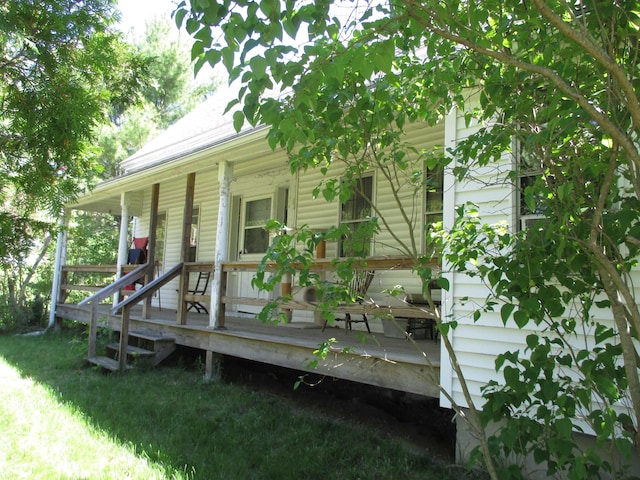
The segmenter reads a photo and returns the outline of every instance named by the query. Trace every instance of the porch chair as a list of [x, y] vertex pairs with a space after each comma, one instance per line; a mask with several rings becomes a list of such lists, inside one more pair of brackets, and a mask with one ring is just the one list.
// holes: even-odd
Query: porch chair
[[[205, 295], [210, 281], [211, 276], [211, 272], [207, 271], [198, 272], [198, 276], [195, 287], [192, 289], [187, 290], [187, 294], [192, 295]], [[209, 314], [207, 307], [198, 301], [194, 300], [186, 300], [187, 308], [187, 312], [194, 309], [199, 313]]]
[[[148, 250], [148, 237], [134, 237], [128, 252], [127, 263], [129, 264], [140, 265], [147, 262]], [[123, 292], [125, 295], [135, 291], [135, 284], [126, 285]], [[142, 284], [143, 280], [138, 280], [136, 283]]]
[[[436, 342], [438, 341], [438, 332], [435, 319], [415, 318], [407, 318], [406, 337], [407, 341], [411, 337], [415, 339], [422, 338], [427, 338], [427, 336]], [[408, 294], [405, 298], [406, 304], [417, 306], [424, 308], [428, 308], [428, 302], [426, 299], [420, 292], [416, 294]], [[441, 289], [436, 282], [432, 282], [428, 285], [431, 292]], [[434, 300], [435, 308], [439, 310], [441, 307], [441, 300]]]
[[148, 247], [149, 237], [134, 237], [132, 241], [131, 247], [128, 253], [128, 264], [142, 264], [146, 263], [148, 254]]
[[[348, 286], [349, 292], [358, 304], [362, 305], [364, 301], [366, 293], [371, 284], [375, 274], [375, 270], [356, 270], [352, 279]], [[345, 313], [345, 319], [340, 319], [336, 318], [335, 321], [345, 321], [345, 331], [352, 330], [352, 323], [364, 323], [367, 329], [368, 333], [371, 333], [366, 313], [362, 312], [362, 319], [353, 319], [350, 313]], [[322, 331], [326, 330], [327, 320], [325, 320]]]

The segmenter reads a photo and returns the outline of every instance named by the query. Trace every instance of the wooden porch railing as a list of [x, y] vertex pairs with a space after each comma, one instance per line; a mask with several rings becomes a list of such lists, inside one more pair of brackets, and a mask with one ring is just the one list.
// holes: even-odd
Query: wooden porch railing
[[[227, 304], [237, 304], [257, 306], [266, 306], [271, 300], [246, 297], [238, 297], [226, 296], [228, 274], [234, 272], [256, 272], [260, 262], [228, 262], [223, 264], [219, 295], [221, 300], [218, 309], [218, 321], [216, 326], [219, 330], [225, 328], [224, 322]], [[384, 305], [368, 303], [339, 306], [336, 310], [342, 313], [376, 315], [384, 316], [389, 315], [399, 318], [413, 318], [434, 319], [436, 314], [425, 305]], [[354, 263], [352, 268], [366, 270], [412, 270], [415, 266], [414, 260], [404, 257], [368, 257], [362, 267]], [[290, 300], [281, 306], [284, 311], [296, 310], [313, 311], [318, 307], [312, 302]], [[310, 269], [311, 271], [329, 273], [335, 270], [334, 259], [317, 259]], [[282, 284], [282, 295], [291, 293], [291, 280], [284, 278]], [[435, 272], [441, 270], [437, 259], [433, 259], [431, 266]]]
[[146, 263], [139, 266], [127, 275], [123, 276], [114, 282], [102, 288], [94, 294], [78, 303], [79, 306], [91, 305], [89, 324], [88, 357], [94, 357], [96, 353], [97, 323], [97, 318], [98, 306], [100, 302], [118, 292], [128, 285], [137, 281], [145, 276], [149, 268], [149, 264]]
[[[217, 328], [225, 329], [226, 304], [237, 304], [259, 306], [265, 306], [270, 300], [247, 297], [234, 297], [227, 295], [228, 274], [234, 272], [256, 272], [260, 262], [228, 262], [223, 264], [220, 281], [219, 297], [220, 301], [217, 314]], [[434, 313], [424, 305], [383, 305], [367, 303], [340, 306], [337, 310], [342, 313], [381, 315], [390, 315], [401, 318], [434, 318]], [[126, 306], [132, 306], [155, 292], [176, 276], [181, 275], [188, 277], [191, 273], [203, 271], [213, 271], [213, 263], [180, 263], [158, 278], [134, 293], [114, 307], [117, 310]], [[66, 282], [62, 287], [68, 290], [85, 290], [98, 289], [98, 292], [79, 303], [79, 305], [92, 304], [91, 329], [95, 328], [95, 311], [98, 303], [125, 286], [143, 277], [148, 267], [146, 264], [137, 268], [133, 265], [127, 265], [126, 270], [134, 269], [107, 287], [96, 287], [88, 285], [72, 285]], [[412, 260], [404, 257], [371, 257], [366, 259], [366, 264], [359, 268], [355, 263], [353, 267], [369, 270], [411, 270], [416, 266]], [[100, 273], [115, 273], [115, 266], [64, 266], [64, 272]], [[284, 311], [300, 310], [305, 311], [312, 311], [317, 308], [315, 304], [310, 302], [292, 300], [282, 305]], [[332, 259], [318, 259], [311, 267], [311, 271], [329, 273], [335, 270]], [[210, 302], [211, 296], [207, 294], [194, 295], [182, 290], [179, 294], [182, 304], [186, 301], [194, 301]], [[179, 306], [176, 320], [178, 324], [186, 324], [186, 310], [183, 305], [183, 309]], [[291, 293], [291, 279], [284, 278], [282, 284], [282, 294]], [[435, 272], [440, 268], [437, 259], [434, 259], [431, 265]], [[90, 345], [90, 353], [95, 349], [95, 345]]]
[[[120, 324], [120, 352], [126, 352], [129, 341], [129, 323], [131, 316], [131, 308], [142, 301], [147, 299], [172, 280], [181, 275], [188, 277], [190, 273], [202, 271], [213, 271], [213, 263], [191, 263], [187, 264], [179, 263], [160, 276], [156, 278], [119, 302], [111, 309], [113, 313], [120, 312], [121, 317]], [[98, 306], [102, 301], [120, 291], [126, 286], [142, 278], [148, 273], [149, 265], [145, 263], [109, 285], [101, 288], [94, 294], [78, 303], [79, 306], [91, 305], [91, 312], [89, 318], [89, 337], [88, 358], [95, 357], [96, 351]], [[212, 298], [207, 295], [191, 295], [183, 294], [182, 302], [189, 300], [202, 300]], [[127, 355], [121, 353], [118, 362], [118, 369], [123, 372], [126, 367]], [[185, 323], [186, 312], [182, 309], [178, 309], [177, 322], [181, 324]], [[76, 290], [84, 290], [83, 285]]]
[[183, 264], [181, 263], [176, 265], [159, 277], [150, 282], [142, 288], [121, 301], [112, 308], [112, 312], [116, 313], [121, 310], [121, 323], [119, 349], [118, 367], [120, 372], [124, 371], [126, 367], [128, 339], [129, 325], [131, 308], [138, 303], [154, 294], [160, 288], [165, 285], [183, 272]]

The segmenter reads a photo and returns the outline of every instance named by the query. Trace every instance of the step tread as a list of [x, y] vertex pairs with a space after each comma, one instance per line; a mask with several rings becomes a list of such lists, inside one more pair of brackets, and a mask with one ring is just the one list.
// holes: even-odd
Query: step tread
[[175, 341], [174, 337], [163, 336], [150, 333], [135, 331], [131, 331], [127, 334], [131, 337], [135, 337], [151, 341]]
[[114, 372], [119, 370], [119, 365], [118, 361], [108, 357], [102, 356], [96, 356], [94, 357], [87, 357], [87, 361], [92, 364], [97, 365]]
[[[156, 352], [146, 349], [128, 344], [127, 349], [127, 354], [138, 356], [153, 356]], [[118, 351], [120, 350], [120, 345], [116, 342], [106, 345], [106, 348]]]

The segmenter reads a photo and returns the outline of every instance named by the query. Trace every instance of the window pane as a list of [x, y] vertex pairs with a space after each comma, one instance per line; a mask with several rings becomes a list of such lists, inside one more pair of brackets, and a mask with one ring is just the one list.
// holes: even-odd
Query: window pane
[[271, 213], [271, 198], [256, 200], [247, 202], [246, 209], [245, 226], [249, 227], [252, 226], [261, 226], [266, 224], [270, 217]]
[[443, 191], [444, 171], [441, 167], [436, 169], [427, 169], [425, 175], [425, 228], [430, 230], [432, 225], [443, 220]]
[[371, 208], [368, 199], [372, 199], [372, 194], [373, 184], [372, 177], [364, 177], [360, 183], [360, 189], [363, 193], [354, 191], [348, 201], [342, 204], [342, 213], [341, 217], [342, 221], [352, 221], [363, 220], [371, 216]]
[[371, 246], [372, 234], [369, 227], [367, 228], [372, 211], [369, 200], [373, 200], [373, 176], [368, 176], [360, 179], [357, 191], [353, 192], [349, 200], [342, 204], [341, 209], [341, 223], [346, 223], [351, 233], [342, 238], [339, 245], [339, 257], [368, 256], [371, 252]]
[[244, 252], [249, 254], [266, 252], [269, 244], [268, 232], [264, 228], [271, 215], [271, 198], [250, 201], [245, 204], [244, 241]]
[[347, 224], [350, 231], [350, 233], [343, 237], [340, 244], [340, 257], [367, 257], [371, 252], [371, 244], [372, 236], [368, 222], [355, 222]]
[[250, 228], [245, 230], [244, 251], [249, 254], [256, 253], [266, 253], [269, 243], [268, 232], [263, 228]]
[[[425, 211], [427, 214], [436, 213], [442, 213], [443, 207], [443, 169], [440, 168], [432, 170], [427, 169], [425, 187], [426, 191], [426, 202]], [[442, 219], [441, 215], [438, 221]]]

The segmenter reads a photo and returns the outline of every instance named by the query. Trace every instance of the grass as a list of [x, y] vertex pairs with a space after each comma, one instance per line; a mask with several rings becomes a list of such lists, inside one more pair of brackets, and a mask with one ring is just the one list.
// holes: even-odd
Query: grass
[[457, 467], [435, 464], [427, 457], [409, 451], [404, 445], [386, 440], [366, 429], [329, 418], [320, 418], [296, 408], [286, 400], [233, 385], [204, 383], [197, 368], [167, 367], [129, 371], [124, 375], [109, 375], [86, 365], [84, 339], [74, 331], [33, 337], [0, 336], [0, 428], [3, 446], [0, 450], [0, 478], [21, 479], [303, 479], [337, 478], [346, 479], [460, 479], [463, 472]]

